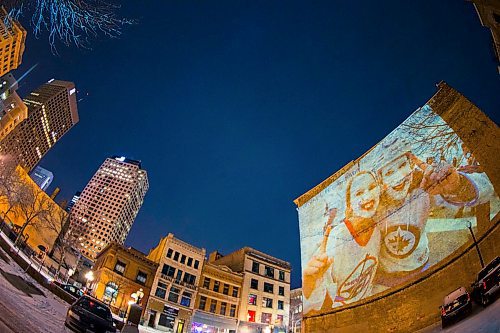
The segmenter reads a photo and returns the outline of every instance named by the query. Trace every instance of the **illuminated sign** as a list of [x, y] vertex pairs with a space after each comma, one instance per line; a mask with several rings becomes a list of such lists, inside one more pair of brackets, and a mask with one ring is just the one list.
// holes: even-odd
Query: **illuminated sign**
[[463, 245], [470, 241], [467, 224], [488, 223], [499, 211], [499, 199], [488, 177], [474, 155], [443, 119], [435, 113], [428, 104], [416, 111], [405, 121], [361, 158], [349, 164], [323, 184], [297, 200], [299, 218], [301, 246], [304, 314], [314, 311], [322, 312], [356, 302], [391, 288], [401, 287], [452, 254]]

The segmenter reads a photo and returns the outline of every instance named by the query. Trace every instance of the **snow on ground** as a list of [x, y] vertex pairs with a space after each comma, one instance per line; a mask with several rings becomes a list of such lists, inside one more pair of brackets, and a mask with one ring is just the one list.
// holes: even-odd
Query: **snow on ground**
[[0, 331], [22, 333], [47, 333], [45, 332], [55, 333], [66, 332], [64, 326], [64, 322], [69, 305], [65, 302], [40, 285], [21, 269], [13, 259], [0, 248]]

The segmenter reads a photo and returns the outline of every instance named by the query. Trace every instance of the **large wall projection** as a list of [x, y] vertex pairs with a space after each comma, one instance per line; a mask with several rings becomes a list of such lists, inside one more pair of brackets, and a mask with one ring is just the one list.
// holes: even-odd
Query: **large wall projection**
[[429, 269], [451, 255], [470, 240], [468, 225], [477, 226], [476, 212], [489, 208], [489, 214], [482, 213], [481, 217], [490, 220], [498, 213], [500, 206], [498, 196], [490, 180], [473, 154], [446, 122], [426, 104], [415, 112], [383, 140], [355, 162], [349, 164], [337, 173], [295, 201], [298, 205], [301, 244], [304, 314], [318, 314], [359, 301], [390, 289], [401, 287], [416, 279]]

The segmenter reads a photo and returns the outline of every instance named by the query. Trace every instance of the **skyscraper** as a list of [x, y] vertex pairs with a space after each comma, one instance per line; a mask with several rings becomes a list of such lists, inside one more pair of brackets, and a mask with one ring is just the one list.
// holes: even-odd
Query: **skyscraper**
[[4, 139], [11, 131], [25, 119], [27, 118], [27, 107], [23, 102], [16, 92], [18, 84], [11, 72], [0, 77], [0, 141]]
[[55, 80], [50, 80], [48, 83], [44, 84], [31, 93], [23, 100], [28, 109], [28, 117], [12, 130], [4, 139], [0, 144], [0, 154], [10, 155], [26, 170], [30, 171], [37, 165], [40, 160], [59, 139], [74, 125], [79, 121], [76, 97], [76, 89], [74, 83], [70, 82]]
[[22, 26], [16, 21], [9, 17], [7, 12], [4, 8], [0, 6], [0, 76], [1, 76], [17, 68], [21, 63], [23, 54], [25, 47], [26, 32]]
[[50, 171], [43, 168], [39, 166], [37, 166], [30, 174], [31, 179], [45, 192], [50, 185], [53, 180], [53, 173]]
[[141, 166], [141, 162], [123, 157], [113, 157], [106, 159], [83, 190], [78, 200], [72, 208], [71, 225], [71, 232], [77, 241], [77, 246], [81, 253], [90, 260], [94, 260], [98, 253], [111, 242], [123, 244], [142, 205], [144, 197], [149, 187], [147, 173]]
[[79, 192], [78, 190], [74, 195], [70, 202], [68, 204], [65, 209], [67, 212], [71, 212], [71, 211], [73, 207], [80, 198], [81, 194], [80, 190]]

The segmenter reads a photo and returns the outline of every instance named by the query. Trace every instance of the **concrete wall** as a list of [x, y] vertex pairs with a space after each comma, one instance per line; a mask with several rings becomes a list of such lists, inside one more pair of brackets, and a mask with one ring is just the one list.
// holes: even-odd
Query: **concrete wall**
[[[442, 303], [444, 296], [461, 286], [466, 286], [470, 291], [470, 286], [481, 267], [474, 244], [470, 241], [424, 275], [397, 290], [390, 290], [339, 310], [333, 310], [325, 314], [310, 316], [303, 319], [304, 332], [407, 332], [418, 330], [440, 320], [440, 312], [438, 308]], [[453, 129], [461, 138], [480, 163], [494, 186], [498, 195], [500, 188], [500, 170], [498, 166], [498, 156], [500, 156], [500, 128], [463, 96], [444, 83], [439, 83], [437, 92], [428, 103]], [[478, 226], [476, 232], [480, 249], [486, 263], [500, 254], [500, 217], [498, 213], [492, 220], [480, 218], [481, 211], [477, 211], [478, 217]]]

